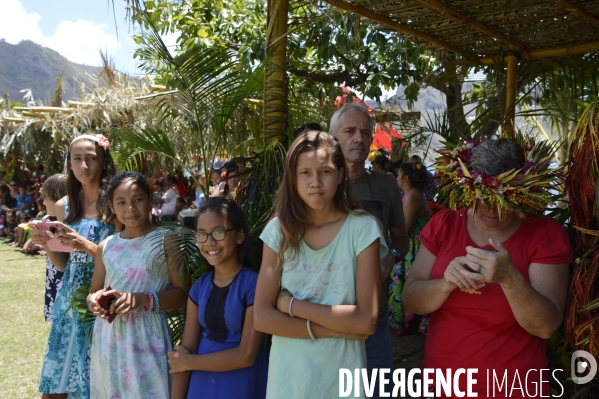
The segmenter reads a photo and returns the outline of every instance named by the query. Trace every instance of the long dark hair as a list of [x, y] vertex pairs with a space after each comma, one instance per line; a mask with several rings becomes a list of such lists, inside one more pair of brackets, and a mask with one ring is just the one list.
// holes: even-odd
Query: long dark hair
[[198, 221], [202, 214], [210, 211], [223, 216], [227, 221], [231, 225], [238, 229], [243, 231], [244, 235], [244, 241], [239, 245], [237, 255], [239, 260], [243, 265], [257, 270], [259, 266], [255, 268], [250, 259], [250, 240], [249, 229], [242, 210], [240, 206], [234, 201], [220, 197], [211, 197], [201, 204], [195, 217], [194, 224], [195, 228], [197, 228]]
[[400, 167], [401, 172], [404, 176], [408, 176], [410, 184], [415, 188], [423, 192], [430, 190], [431, 182], [426, 167], [420, 162], [404, 162]]
[[[97, 219], [110, 222], [114, 216], [108, 204], [108, 187], [116, 171], [110, 150], [98, 145], [98, 142], [87, 138], [80, 139], [95, 143], [97, 154], [102, 154], [104, 161], [104, 167], [101, 176], [99, 192], [99, 196], [96, 203]], [[73, 223], [81, 218], [82, 210], [81, 201], [82, 185], [76, 178], [71, 168], [71, 152], [72, 142], [67, 153], [65, 165], [65, 173], [67, 176], [67, 192], [69, 212], [64, 221], [66, 223]]]
[[281, 184], [277, 192], [274, 207], [274, 214], [279, 219], [282, 235], [278, 258], [278, 266], [282, 266], [284, 262], [284, 252], [291, 247], [292, 257], [299, 253], [300, 241], [304, 233], [304, 225], [309, 223], [307, 209], [297, 190], [297, 161], [300, 154], [324, 148], [331, 157], [336, 168], [343, 175], [333, 199], [336, 208], [345, 213], [354, 213], [359, 207], [349, 198], [349, 180], [344, 155], [338, 142], [330, 133], [319, 131], [309, 131], [301, 134], [293, 141], [286, 157], [284, 173]]

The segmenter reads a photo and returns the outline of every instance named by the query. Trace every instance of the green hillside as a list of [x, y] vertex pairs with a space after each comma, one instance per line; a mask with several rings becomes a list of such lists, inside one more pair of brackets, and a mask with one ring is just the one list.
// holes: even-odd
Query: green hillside
[[63, 101], [79, 99], [79, 90], [76, 86], [75, 77], [81, 81], [87, 81], [85, 72], [96, 74], [99, 68], [71, 62], [55, 51], [41, 46], [31, 41], [23, 41], [16, 45], [10, 44], [0, 39], [0, 95], [8, 92], [12, 101], [22, 101], [24, 93], [19, 92], [23, 89], [31, 89], [35, 100], [47, 100], [52, 99], [57, 79], [65, 69], [66, 71], [63, 87]]

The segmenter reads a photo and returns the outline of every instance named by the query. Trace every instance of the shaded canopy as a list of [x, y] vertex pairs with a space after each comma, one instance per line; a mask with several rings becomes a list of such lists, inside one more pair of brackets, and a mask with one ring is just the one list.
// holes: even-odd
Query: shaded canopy
[[522, 59], [561, 56], [591, 52], [599, 50], [599, 0], [494, 0], [490, 1], [470, 0], [409, 0], [405, 1], [381, 0], [323, 0], [333, 6], [353, 12], [404, 34], [412, 41], [425, 43], [433, 49], [446, 49], [471, 60], [489, 64], [495, 59], [514, 54]]

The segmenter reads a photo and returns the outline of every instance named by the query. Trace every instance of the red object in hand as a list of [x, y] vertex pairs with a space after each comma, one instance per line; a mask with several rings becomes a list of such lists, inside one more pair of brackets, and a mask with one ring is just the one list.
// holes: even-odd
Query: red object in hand
[[100, 297], [97, 302], [103, 308], [107, 311], [106, 316], [107, 316], [107, 320], [110, 324], [111, 323], [117, 315], [117, 313], [110, 313], [110, 307], [116, 300], [117, 299], [115, 295], [104, 296], [103, 294], [104, 292], [112, 290], [111, 286], [107, 285], [102, 291], [102, 293]]

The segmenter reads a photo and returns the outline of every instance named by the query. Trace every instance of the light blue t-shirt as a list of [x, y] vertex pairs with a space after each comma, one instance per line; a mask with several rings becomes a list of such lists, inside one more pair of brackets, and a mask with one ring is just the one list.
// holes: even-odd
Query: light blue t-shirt
[[[350, 214], [335, 238], [327, 247], [314, 251], [301, 239], [299, 255], [290, 260], [290, 249], [286, 251], [285, 262], [282, 269], [281, 288], [285, 289], [298, 299], [326, 305], [355, 305], [356, 298], [357, 256], [377, 239], [380, 244], [380, 256], [386, 256], [387, 247], [380, 228], [375, 218], [369, 214], [363, 215]], [[272, 336], [267, 389], [267, 399], [279, 399], [334, 398], [339, 396], [339, 368], [352, 369], [366, 367], [364, 341], [339, 338], [330, 338], [314, 340]], [[282, 235], [278, 218], [274, 218], [266, 226], [260, 237], [266, 244], [278, 254]]]

